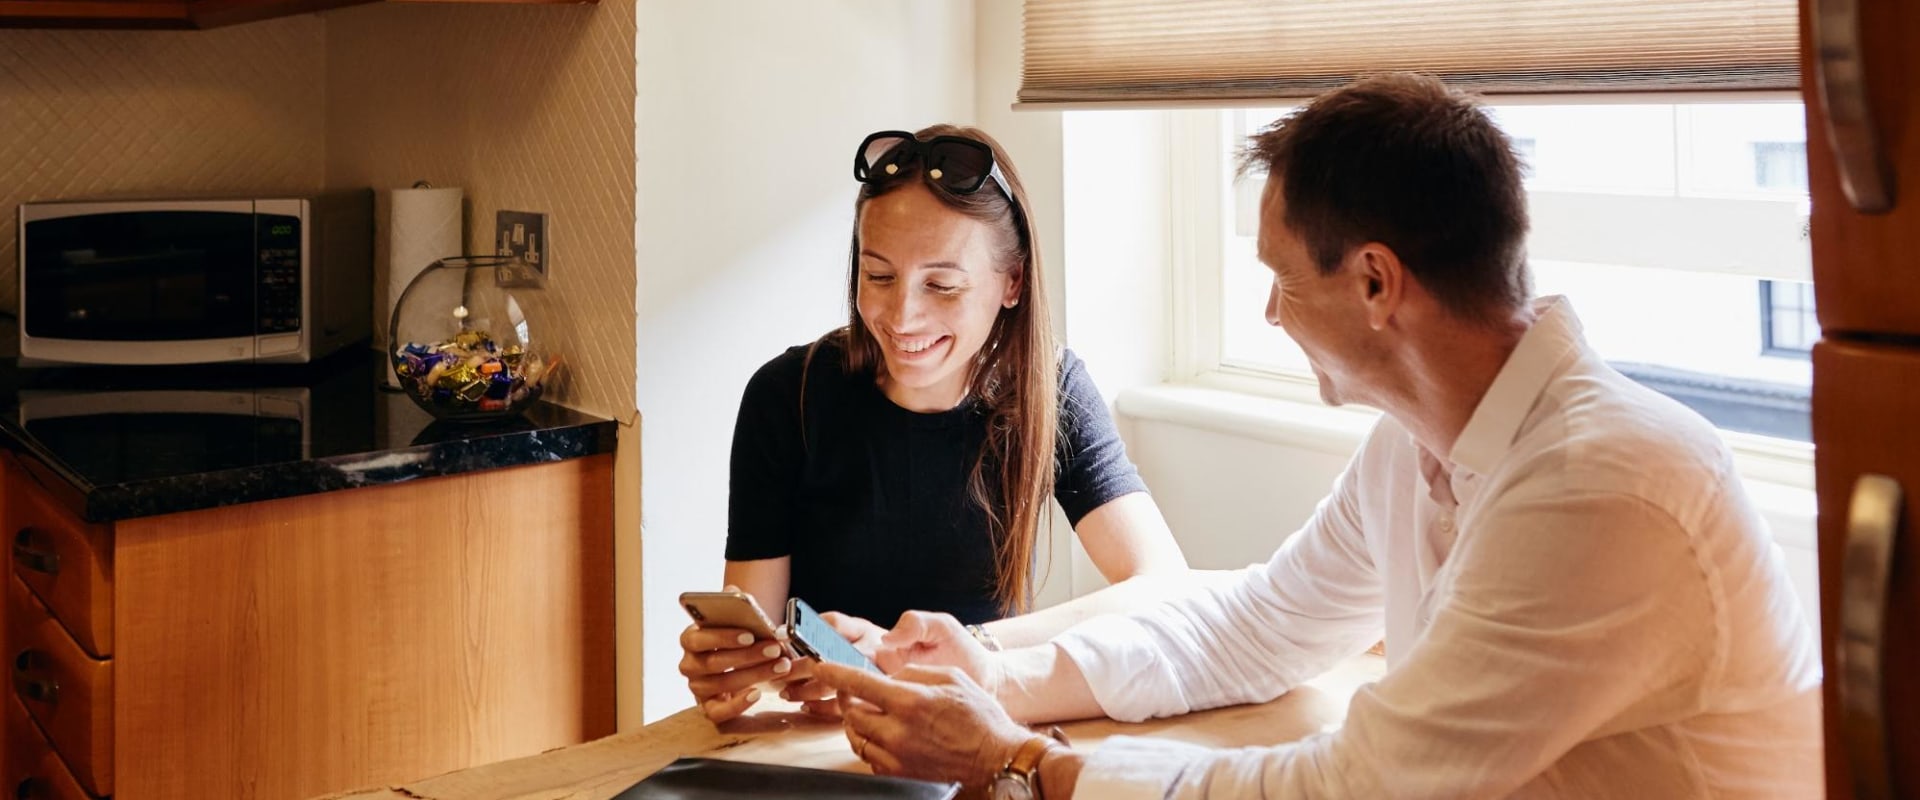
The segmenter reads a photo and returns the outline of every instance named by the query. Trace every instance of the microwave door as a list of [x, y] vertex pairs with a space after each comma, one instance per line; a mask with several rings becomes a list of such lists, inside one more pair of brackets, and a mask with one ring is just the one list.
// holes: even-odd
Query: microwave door
[[255, 328], [257, 253], [254, 244], [255, 217], [250, 211], [180, 210], [151, 211], [129, 210], [26, 221], [22, 260], [22, 311], [23, 355], [60, 360], [131, 364], [224, 361], [250, 357]]

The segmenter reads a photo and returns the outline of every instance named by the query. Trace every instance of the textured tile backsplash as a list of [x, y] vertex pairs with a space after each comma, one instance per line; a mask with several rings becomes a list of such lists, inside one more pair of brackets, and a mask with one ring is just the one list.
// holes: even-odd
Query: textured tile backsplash
[[160, 192], [290, 191], [318, 188], [325, 178], [324, 23], [318, 15], [299, 16], [209, 31], [162, 31], [0, 30], [0, 215], [0, 310], [17, 311], [16, 206], [22, 201]]
[[374, 4], [326, 12], [327, 182], [331, 185], [363, 185], [386, 189], [409, 186], [416, 180], [464, 188], [469, 208], [468, 252], [489, 252], [496, 209], [546, 212], [554, 291], [562, 313], [553, 318], [567, 370], [559, 400], [568, 405], [625, 419], [635, 407], [635, 0], [603, 0], [598, 5]]

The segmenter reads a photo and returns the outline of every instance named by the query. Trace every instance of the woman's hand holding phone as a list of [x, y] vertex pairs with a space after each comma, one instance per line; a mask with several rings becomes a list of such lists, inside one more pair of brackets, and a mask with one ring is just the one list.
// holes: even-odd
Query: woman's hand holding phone
[[772, 637], [773, 631], [749, 596], [730, 586], [726, 593], [690, 593], [682, 596], [682, 603], [697, 621], [680, 635], [683, 654], [680, 669], [704, 714], [716, 724], [737, 718], [759, 700], [762, 693], [757, 684], [787, 678], [796, 666], [783, 643]]

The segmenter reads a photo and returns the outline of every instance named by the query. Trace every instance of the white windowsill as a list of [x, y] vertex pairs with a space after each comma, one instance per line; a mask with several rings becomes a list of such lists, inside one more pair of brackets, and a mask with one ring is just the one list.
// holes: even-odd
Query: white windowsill
[[[1353, 454], [1377, 419], [1378, 411], [1361, 407], [1329, 407], [1320, 402], [1309, 382], [1213, 373], [1184, 384], [1167, 384], [1126, 389], [1115, 397], [1115, 411], [1123, 417], [1156, 421], [1340, 456]], [[1812, 446], [1808, 444], [1722, 431], [1751, 499], [1772, 525], [1776, 540], [1783, 546], [1811, 551], [1817, 548], [1812, 525], [1817, 505], [1813, 488]], [[1782, 519], [1804, 522], [1792, 525], [1777, 524]]]

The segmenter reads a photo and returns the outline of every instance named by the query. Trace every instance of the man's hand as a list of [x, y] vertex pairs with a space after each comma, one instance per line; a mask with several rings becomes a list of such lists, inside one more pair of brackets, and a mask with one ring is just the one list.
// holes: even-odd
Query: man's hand
[[1001, 676], [995, 656], [976, 640], [957, 619], [947, 614], [909, 610], [901, 616], [894, 629], [882, 638], [882, 645], [874, 659], [877, 665], [890, 676], [911, 665], [956, 668], [997, 698]]
[[973, 790], [986, 785], [1007, 763], [1016, 749], [1035, 734], [1012, 720], [992, 697], [957, 667], [906, 666], [889, 678], [833, 664], [816, 664], [814, 678], [837, 690], [848, 740], [856, 755], [871, 766], [876, 774], [960, 782]]

